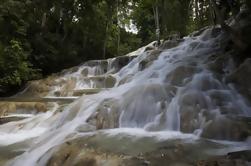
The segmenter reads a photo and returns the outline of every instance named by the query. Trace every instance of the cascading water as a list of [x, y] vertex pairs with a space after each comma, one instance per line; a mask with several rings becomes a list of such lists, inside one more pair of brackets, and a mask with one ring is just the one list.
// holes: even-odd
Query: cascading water
[[[224, 71], [221, 75], [210, 69], [209, 59], [213, 56], [221, 53], [224, 42], [222, 42], [223, 34], [213, 36], [214, 30], [208, 29], [198, 37], [187, 37], [176, 47], [169, 49], [148, 51], [144, 48], [134, 53], [139, 55], [125, 65], [117, 58], [104, 61], [91, 61], [81, 66], [74, 72], [69, 72], [56, 79], [56, 84], [52, 86], [48, 95], [53, 97], [57, 91], [67, 90], [72, 91], [84, 88], [106, 88], [111, 78], [116, 81], [109, 88], [92, 95], [84, 95], [73, 103], [64, 108], [62, 112], [58, 112], [58, 105], [54, 106], [50, 112], [42, 113], [21, 121], [8, 123], [0, 126], [0, 147], [9, 153], [15, 150], [18, 154], [12, 156], [8, 162], [3, 161], [6, 165], [17, 166], [23, 165], [27, 166], [46, 165], [53, 154], [61, 144], [70, 140], [81, 138], [95, 139], [97, 146], [107, 146], [111, 151], [129, 154], [148, 152], [157, 147], [164, 146], [164, 142], [171, 140], [197, 141], [201, 137], [219, 140], [236, 141], [242, 140], [245, 127], [230, 118], [234, 116], [251, 116], [251, 110], [248, 104], [244, 99], [232, 86], [225, 83], [225, 78], [230, 64], [226, 62]], [[230, 147], [242, 149], [251, 149], [249, 140], [241, 142], [222, 142], [213, 140], [204, 149], [218, 148], [221, 155], [231, 151]], [[135, 139], [147, 140], [138, 152], [133, 148]], [[124, 143], [129, 146], [120, 149], [111, 145], [117, 141], [120, 145]], [[68, 92], [66, 96], [73, 95]], [[121, 142], [122, 138], [127, 140]], [[217, 142], [214, 146], [212, 142]], [[5, 153], [0, 150], [0, 154]], [[195, 144], [194, 148], [198, 148]]]

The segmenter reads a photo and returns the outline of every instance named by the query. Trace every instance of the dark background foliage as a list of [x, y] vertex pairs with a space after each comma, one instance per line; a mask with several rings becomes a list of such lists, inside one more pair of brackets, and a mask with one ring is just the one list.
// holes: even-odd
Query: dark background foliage
[[[103, 59], [123, 55], [132, 51], [156, 39], [155, 34], [156, 29], [153, 11], [153, 8], [157, 6], [159, 11], [161, 38], [165, 39], [170, 35], [174, 33], [178, 33], [182, 36], [186, 35], [195, 30], [214, 23], [214, 18], [211, 5], [209, 0], [42, 0], [1, 0], [0, 7], [0, 90], [4, 93], [14, 87], [20, 87], [30, 80], [39, 78], [49, 74], [57, 72], [63, 69], [77, 65], [91, 59]], [[137, 28], [137, 33], [128, 32], [125, 27], [131, 25], [131, 21]], [[251, 6], [250, 1], [247, 0], [246, 5]], [[229, 9], [228, 16], [234, 13]], [[240, 4], [246, 2], [244, 1], [236, 1]]]

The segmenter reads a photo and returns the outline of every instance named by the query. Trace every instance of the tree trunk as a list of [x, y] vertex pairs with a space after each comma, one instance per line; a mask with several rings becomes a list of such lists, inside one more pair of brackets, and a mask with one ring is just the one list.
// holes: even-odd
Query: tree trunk
[[104, 39], [103, 50], [103, 59], [106, 59], [106, 49], [107, 39], [109, 26], [109, 22], [107, 19], [106, 24], [105, 35]]
[[117, 56], [119, 56], [120, 50], [120, 31], [119, 20], [120, 22], [119, 17], [119, 0], [117, 0], [117, 26], [118, 30], [117, 43]]
[[160, 31], [159, 20], [159, 16], [158, 5], [157, 0], [155, 6], [153, 6], [153, 10], [155, 19], [156, 29], [156, 33], [157, 43], [159, 46], [160, 42]]
[[47, 18], [47, 14], [45, 12], [42, 17], [41, 25], [41, 29], [43, 29], [45, 26]]

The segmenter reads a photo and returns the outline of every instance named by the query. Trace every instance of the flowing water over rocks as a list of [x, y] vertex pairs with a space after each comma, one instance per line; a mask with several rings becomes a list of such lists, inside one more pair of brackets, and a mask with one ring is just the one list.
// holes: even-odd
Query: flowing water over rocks
[[[89, 166], [104, 165], [164, 165], [179, 166], [202, 165], [250, 165], [251, 136], [251, 107], [248, 99], [240, 94], [243, 90], [235, 89], [230, 80], [241, 81], [232, 75], [236, 70], [227, 52], [223, 51], [229, 39], [217, 29], [208, 28], [200, 35], [185, 38], [179, 41], [166, 43], [158, 49], [154, 42], [128, 55], [112, 59], [91, 61], [77, 67], [67, 70], [43, 80], [31, 82], [23, 92], [16, 95], [17, 98], [34, 97], [47, 97], [40, 102], [31, 104], [29, 112], [28, 106], [21, 107], [17, 102], [11, 103], [5, 102], [5, 115], [9, 115], [13, 112], [20, 115], [24, 113], [32, 116], [18, 121], [14, 121], [0, 125], [0, 165], [15, 166], [23, 165], [28, 166], [70, 166], [85, 165]], [[63, 102], [68, 99], [76, 101], [71, 103]], [[231, 152], [243, 151], [236, 155]], [[247, 154], [240, 157], [235, 157], [243, 153]]]

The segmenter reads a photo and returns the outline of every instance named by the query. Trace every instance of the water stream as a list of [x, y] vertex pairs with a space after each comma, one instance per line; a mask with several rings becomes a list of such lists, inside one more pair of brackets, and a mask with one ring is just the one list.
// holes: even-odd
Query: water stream
[[[56, 84], [50, 87], [50, 91], [47, 96], [51, 97], [56, 96], [56, 92], [66, 90], [61, 82], [68, 82], [71, 92], [65, 96], [72, 96], [74, 91], [86, 88], [107, 88], [96, 94], [84, 95], [74, 102], [67, 106], [60, 112], [57, 104], [48, 112], [35, 115], [23, 120], [0, 125], [0, 162], [10, 166], [41, 166], [46, 165], [56, 147], [67, 141], [80, 138], [86, 139], [91, 137], [96, 146], [110, 151], [132, 155], [149, 152], [178, 140], [190, 146], [190, 156], [194, 156], [216, 154], [222, 155], [237, 149], [242, 150], [251, 148], [250, 139], [242, 139], [245, 132], [245, 125], [235, 120], [235, 116], [246, 117], [251, 116], [251, 109], [248, 102], [229, 84], [225, 83], [225, 77], [232, 68], [230, 62], [225, 61], [224, 73], [219, 74], [211, 70], [209, 64], [211, 57], [221, 54], [224, 43], [222, 34], [214, 36], [212, 29], [208, 29], [199, 36], [187, 37], [176, 47], [168, 49], [147, 51], [146, 48], [153, 47], [154, 43], [128, 55], [127, 58], [117, 58], [99, 61], [91, 61], [77, 67], [76, 71], [67, 71], [55, 80]], [[1, 154], [10, 153], [7, 157]]]

